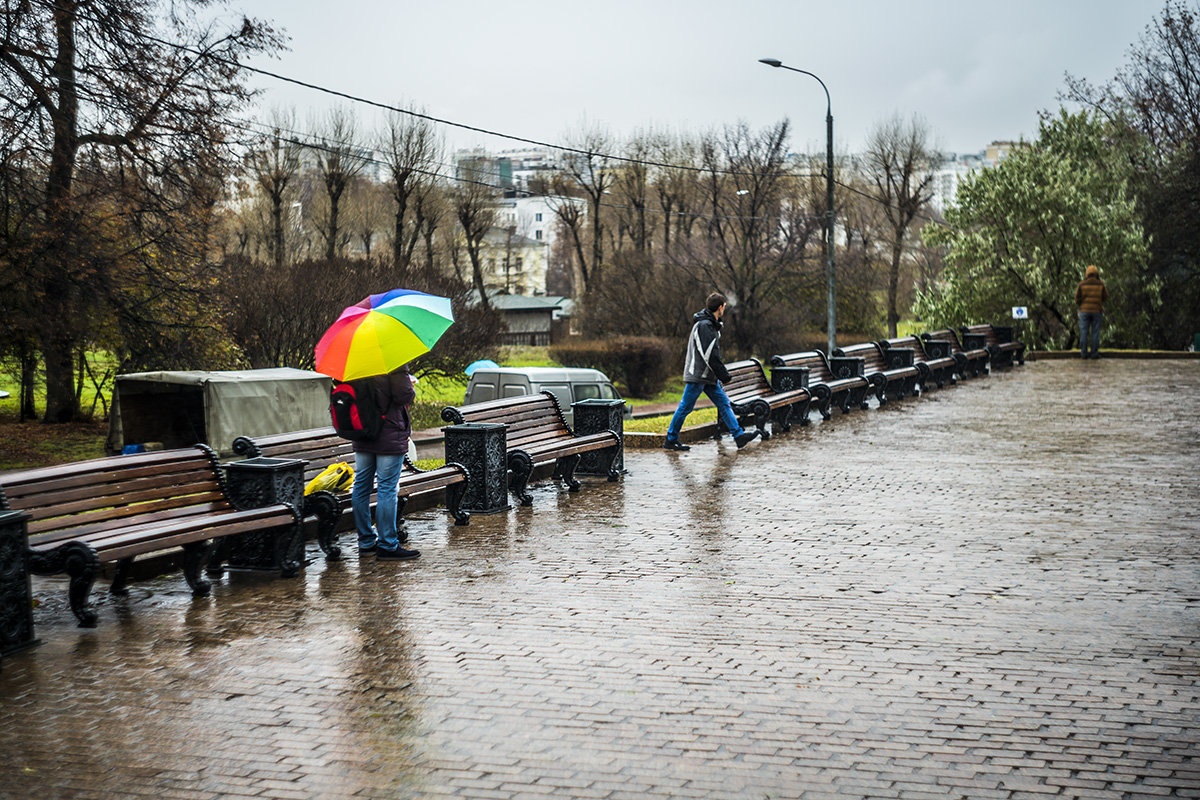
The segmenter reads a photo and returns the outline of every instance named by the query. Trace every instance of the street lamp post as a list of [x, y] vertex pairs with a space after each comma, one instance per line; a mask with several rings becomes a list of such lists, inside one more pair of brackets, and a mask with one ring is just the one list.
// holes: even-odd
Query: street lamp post
[[777, 59], [763, 58], [760, 62], [772, 67], [785, 69], [807, 75], [817, 80], [825, 92], [827, 100], [826, 128], [827, 132], [826, 174], [827, 202], [826, 237], [827, 261], [827, 309], [828, 355], [832, 356], [836, 343], [836, 316], [834, 258], [834, 222], [835, 218], [834, 203], [833, 142], [833, 122], [829, 92], [823, 81], [814, 73], [786, 65]]

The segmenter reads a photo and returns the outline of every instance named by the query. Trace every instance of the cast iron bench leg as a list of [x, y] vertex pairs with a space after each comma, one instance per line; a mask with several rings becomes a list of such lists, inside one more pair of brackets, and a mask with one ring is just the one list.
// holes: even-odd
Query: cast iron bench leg
[[560, 477], [566, 484], [569, 492], [578, 492], [581, 488], [581, 483], [573, 477], [581, 458], [579, 453], [558, 458], [556, 464], [556, 471]]
[[29, 572], [43, 575], [66, 574], [70, 577], [68, 595], [72, 610], [79, 621], [79, 627], [97, 627], [97, 614], [87, 600], [99, 568], [99, 558], [91, 546], [81, 542], [68, 542], [48, 551], [30, 551], [28, 561]]
[[[202, 540], [183, 545], [183, 571], [185, 579], [192, 590], [194, 597], [204, 597], [209, 595], [211, 591], [211, 583], [199, 574], [209, 552], [211, 544], [209, 540]], [[211, 561], [208, 570], [208, 574], [213, 575]]]
[[533, 469], [532, 458], [527, 454], [520, 451], [513, 451], [508, 454], [508, 467], [512, 474], [512, 479], [510, 485], [510, 490], [521, 506], [532, 506], [532, 496], [527, 492], [526, 488]]
[[115, 568], [112, 582], [109, 589], [109, 593], [115, 596], [125, 596], [129, 594], [127, 584], [133, 561], [133, 557], [118, 560]]

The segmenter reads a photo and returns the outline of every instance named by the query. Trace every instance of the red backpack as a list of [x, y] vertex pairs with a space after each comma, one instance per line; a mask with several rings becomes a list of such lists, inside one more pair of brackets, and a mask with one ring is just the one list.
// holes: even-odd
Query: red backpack
[[363, 380], [344, 382], [334, 381], [330, 396], [330, 410], [333, 426], [337, 434], [343, 438], [354, 441], [372, 440], [378, 437], [383, 425], [383, 413], [378, 409], [370, 380]]

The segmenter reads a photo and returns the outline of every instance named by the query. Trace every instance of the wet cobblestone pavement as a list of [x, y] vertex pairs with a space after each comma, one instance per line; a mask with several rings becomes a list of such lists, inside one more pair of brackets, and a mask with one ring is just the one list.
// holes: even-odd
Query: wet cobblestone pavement
[[532, 506], [455, 528], [431, 510], [409, 522], [417, 563], [314, 562], [297, 581], [227, 576], [208, 599], [193, 602], [179, 574], [135, 586], [128, 600], [102, 600], [97, 630], [77, 629], [57, 583], [37, 582], [39, 647], [4, 659], [0, 674], [0, 796], [7, 798], [462, 798], [1200, 797], [1200, 370], [1193, 361], [1036, 362], [886, 407], [833, 418], [736, 452], [730, 441], [702, 443], [686, 454], [630, 450], [623, 483], [589, 480], [577, 496], [537, 483]]

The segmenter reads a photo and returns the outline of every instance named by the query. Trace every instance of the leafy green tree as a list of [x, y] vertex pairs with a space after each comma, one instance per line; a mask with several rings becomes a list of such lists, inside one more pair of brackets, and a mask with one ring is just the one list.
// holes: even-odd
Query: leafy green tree
[[1132, 184], [1151, 246], [1150, 270], [1168, 301], [1153, 312], [1151, 334], [1155, 346], [1177, 349], [1200, 329], [1200, 237], [1195, 236], [1200, 224], [1200, 103], [1200, 4], [1192, 0], [1168, 0], [1127, 54], [1127, 60], [1111, 81], [1098, 86], [1078, 77], [1068, 76], [1063, 98], [1099, 112], [1140, 143], [1128, 151], [1136, 175]]
[[1018, 148], [997, 167], [980, 172], [959, 189], [956, 206], [947, 211], [945, 227], [930, 223], [922, 231], [926, 244], [946, 249], [945, 270], [933, 288], [918, 294], [915, 312], [934, 327], [1000, 320], [1009, 316], [1010, 306], [1028, 306], [1032, 327], [1021, 332], [1031, 346], [1073, 347], [1079, 335], [1074, 292], [1087, 264], [1099, 265], [1111, 298], [1106, 307], [1105, 340], [1126, 346], [1143, 345], [1148, 337], [1149, 312], [1159, 304], [1156, 281], [1147, 278], [1148, 247], [1129, 186], [1131, 171], [1129, 158], [1120, 151], [1129, 142], [1096, 114], [1063, 112], [1042, 122], [1037, 142]]

